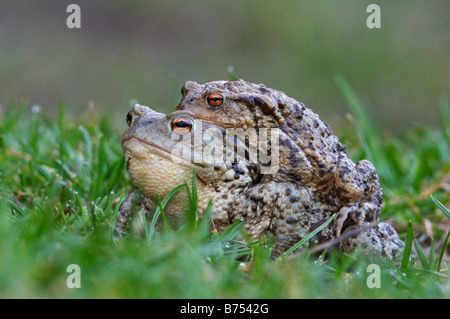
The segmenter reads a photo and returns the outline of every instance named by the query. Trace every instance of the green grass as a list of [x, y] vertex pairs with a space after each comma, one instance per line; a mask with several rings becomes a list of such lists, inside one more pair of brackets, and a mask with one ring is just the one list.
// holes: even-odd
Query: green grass
[[[307, 250], [275, 260], [270, 260], [270, 242], [242, 243], [238, 239], [242, 232], [242, 223], [236, 223], [221, 235], [212, 230], [208, 221], [209, 209], [201, 219], [195, 214], [197, 193], [195, 179], [191, 186], [181, 184], [176, 191], [188, 191], [189, 209], [187, 224], [173, 233], [164, 226], [159, 233], [155, 226], [159, 220], [165, 225], [164, 207], [167, 199], [160, 200], [155, 219], [142, 225], [144, 236], [139, 238], [130, 235], [119, 241], [115, 240], [113, 230], [119, 205], [131, 187], [120, 146], [121, 129], [110, 127], [106, 116], [99, 122], [87, 120], [81, 124], [69, 119], [61, 103], [58, 118], [53, 118], [22, 100], [9, 103], [0, 116], [0, 298], [7, 298], [252, 298], [450, 298], [450, 273], [447, 265], [450, 216], [448, 211], [450, 170], [450, 120], [448, 104], [443, 98], [440, 102], [441, 129], [417, 127], [398, 137], [386, 135], [369, 117], [352, 90], [341, 76], [336, 81], [352, 113], [349, 119], [354, 126], [347, 129], [341, 137], [354, 161], [367, 157], [377, 168], [384, 191], [385, 201], [382, 219], [392, 219], [406, 245], [405, 254], [400, 266], [381, 259], [365, 257], [360, 251], [347, 255], [331, 250], [319, 256]], [[69, 264], [79, 264], [81, 271], [81, 288], [69, 289], [66, 285]], [[381, 267], [381, 288], [369, 288], [366, 283], [370, 274], [366, 267], [373, 262]]]

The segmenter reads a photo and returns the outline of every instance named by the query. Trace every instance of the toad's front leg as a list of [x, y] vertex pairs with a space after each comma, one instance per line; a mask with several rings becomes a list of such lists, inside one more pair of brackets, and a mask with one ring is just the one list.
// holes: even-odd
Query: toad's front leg
[[128, 233], [129, 223], [134, 213], [139, 210], [143, 208], [142, 196], [141, 192], [137, 190], [133, 190], [128, 196], [122, 203], [119, 210], [115, 225], [116, 237], [121, 238], [123, 233]]

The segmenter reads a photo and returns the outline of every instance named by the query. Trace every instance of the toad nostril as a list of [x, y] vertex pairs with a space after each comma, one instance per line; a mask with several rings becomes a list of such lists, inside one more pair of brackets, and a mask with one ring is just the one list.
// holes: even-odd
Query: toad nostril
[[144, 127], [149, 126], [154, 124], [154, 121], [147, 119], [141, 119], [140, 123], [139, 121], [139, 126]]

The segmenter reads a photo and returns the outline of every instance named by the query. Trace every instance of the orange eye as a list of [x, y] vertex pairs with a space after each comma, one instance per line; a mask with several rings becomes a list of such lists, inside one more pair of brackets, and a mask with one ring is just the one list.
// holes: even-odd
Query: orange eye
[[224, 101], [224, 97], [221, 95], [217, 93], [213, 93], [207, 97], [207, 102], [209, 106], [213, 107], [217, 107], [221, 105], [222, 105], [223, 101]]
[[172, 120], [171, 125], [172, 131], [176, 133], [177, 134], [181, 135], [189, 133], [192, 129], [193, 125], [193, 121], [190, 118], [186, 117], [177, 117]]
[[132, 113], [131, 111], [127, 113], [126, 120], [128, 126], [130, 127], [133, 119]]

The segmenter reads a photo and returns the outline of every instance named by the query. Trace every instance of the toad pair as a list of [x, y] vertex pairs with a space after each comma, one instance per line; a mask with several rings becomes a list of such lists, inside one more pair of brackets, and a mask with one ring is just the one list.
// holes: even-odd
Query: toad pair
[[[243, 220], [245, 230], [254, 241], [267, 235], [274, 237], [273, 255], [277, 257], [336, 213], [335, 221], [320, 231], [310, 243], [317, 244], [342, 236], [352, 229], [364, 229], [357, 234], [340, 242], [339, 247], [342, 251], [351, 251], [361, 245], [391, 259], [401, 254], [403, 245], [394, 229], [387, 223], [381, 222], [372, 227], [363, 227], [379, 220], [383, 201], [382, 192], [374, 166], [365, 159], [355, 164], [348, 156], [344, 146], [332, 132], [329, 126], [303, 104], [287, 96], [282, 92], [238, 79], [238, 81], [217, 81], [201, 84], [192, 81], [186, 82], [182, 89], [182, 98], [174, 113], [168, 115], [156, 112], [148, 107], [136, 104], [127, 117], [129, 128], [122, 137], [122, 146], [128, 171], [137, 190], [121, 205], [116, 228], [126, 232], [131, 208], [136, 202], [149, 212], [155, 209], [155, 192], [163, 198], [176, 186], [192, 179], [194, 169], [197, 176], [198, 200], [198, 214], [202, 215], [210, 201], [212, 202], [212, 223], [220, 233], [239, 219]], [[185, 199], [182, 191], [169, 201], [164, 213], [175, 227], [183, 222]], [[253, 156], [249, 153], [254, 139], [269, 147], [266, 156]], [[277, 168], [268, 172], [267, 156]], [[242, 156], [228, 156], [231, 149], [235, 153]], [[239, 128], [245, 135], [235, 134]]]

